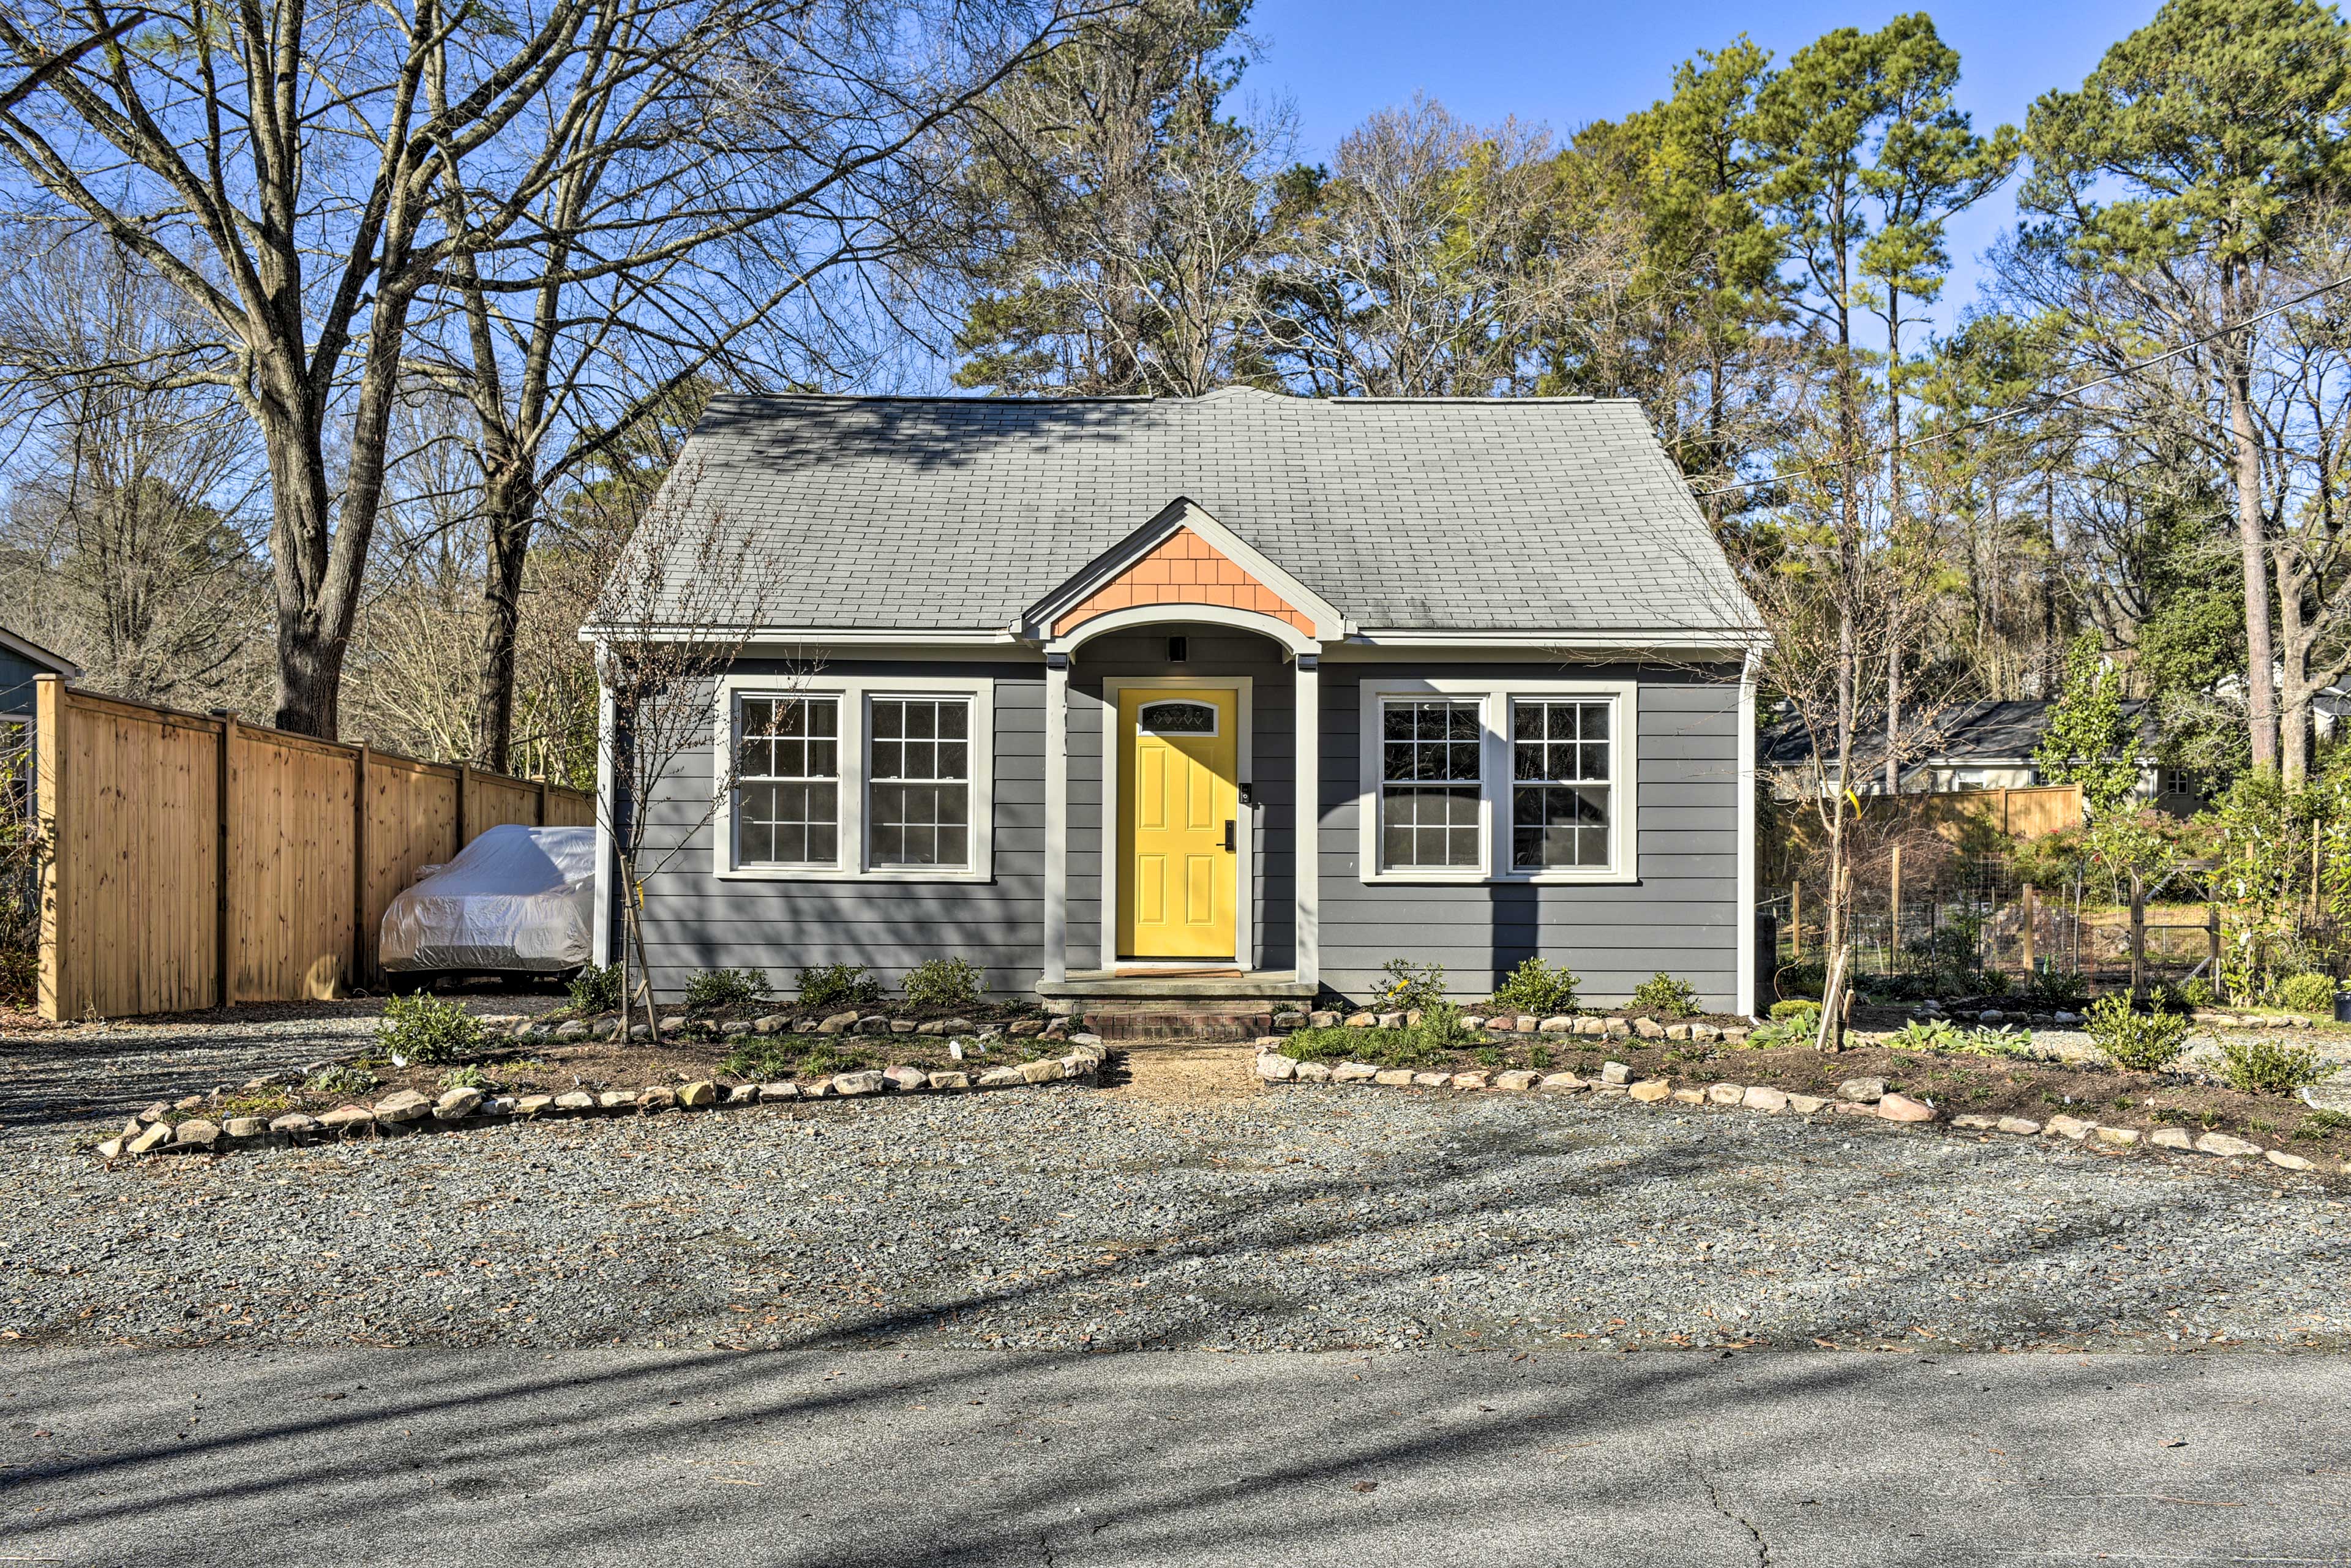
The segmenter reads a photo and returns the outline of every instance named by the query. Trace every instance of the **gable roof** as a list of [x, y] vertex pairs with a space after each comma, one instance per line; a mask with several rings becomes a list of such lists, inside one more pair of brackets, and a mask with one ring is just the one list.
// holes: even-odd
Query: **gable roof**
[[5, 627], [0, 625], [0, 651], [14, 654], [40, 671], [58, 674], [69, 680], [78, 679], [82, 674], [80, 668], [63, 656]]
[[[1920, 742], [1919, 754], [1904, 768], [1957, 765], [2030, 764], [2045, 733], [2053, 703], [2043, 699], [1985, 700], [1964, 704], [1940, 717], [1931, 738]], [[1791, 719], [1764, 727], [1758, 736], [1758, 759], [1766, 766], [1791, 766], [1809, 761], [1812, 748], [1803, 727]], [[1855, 737], [1855, 766], [1881, 771], [1884, 754], [1883, 713], [1863, 718]], [[2154, 704], [2143, 699], [2121, 699], [2117, 705], [2122, 719], [2136, 728], [2144, 756], [2152, 759], [2158, 737]]]
[[1198, 399], [1024, 399], [723, 395], [714, 400], [681, 454], [678, 473], [693, 475], [694, 501], [782, 567], [783, 582], [741, 611], [763, 628], [1004, 630], [1186, 498], [1356, 628], [1703, 633], [1754, 626], [1755, 617], [1680, 476], [1632, 401], [1300, 399], [1235, 387]]
[[1337, 609], [1185, 497], [1181, 498], [1024, 612], [1020, 629], [1029, 636], [1064, 635], [1088, 619], [1133, 604], [1208, 603], [1266, 613], [1320, 641], [1342, 636], [1344, 618]]

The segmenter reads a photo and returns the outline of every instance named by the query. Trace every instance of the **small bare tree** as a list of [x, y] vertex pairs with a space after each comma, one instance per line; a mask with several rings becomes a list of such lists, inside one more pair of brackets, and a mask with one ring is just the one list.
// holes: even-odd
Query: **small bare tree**
[[[596, 674], [606, 709], [599, 727], [599, 763], [610, 784], [598, 794], [599, 824], [609, 836], [622, 893], [622, 1011], [638, 1005], [650, 1034], [657, 1030], [642, 914], [644, 883], [668, 869], [728, 800], [739, 778], [741, 747], [730, 727], [715, 722], [714, 686], [745, 654], [759, 630], [778, 571], [747, 534], [731, 528], [724, 509], [703, 503], [699, 471], [690, 464], [675, 469], [651, 496], [619, 494], [601, 499], [561, 549], [565, 571], [590, 606], [580, 635], [594, 643]], [[664, 821], [661, 846], [650, 842], [648, 831], [662, 788], [689, 754], [712, 747], [712, 788], [695, 821]], [[768, 733], [784, 728], [799, 706], [796, 698], [775, 706]], [[797, 694], [813, 665], [797, 663], [778, 685]]]

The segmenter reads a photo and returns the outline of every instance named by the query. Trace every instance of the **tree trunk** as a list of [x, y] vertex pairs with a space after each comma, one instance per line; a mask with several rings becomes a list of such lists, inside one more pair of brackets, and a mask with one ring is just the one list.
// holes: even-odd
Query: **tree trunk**
[[1884, 784], [1886, 795], [1892, 797], [1899, 793], [1899, 763], [1896, 745], [1898, 737], [1901, 694], [1900, 646], [1898, 641], [1890, 642], [1887, 650], [1886, 677], [1886, 707], [1885, 727], [1886, 758], [1884, 767]]
[[483, 593], [486, 615], [480, 643], [474, 754], [477, 767], [498, 773], [510, 772], [515, 694], [516, 648], [521, 586], [531, 536], [537, 498], [524, 477], [511, 473], [492, 481], [483, 498], [488, 542]]
[[2245, 362], [2245, 344], [2234, 345], [2225, 380], [2231, 435], [2248, 647], [2247, 696], [2252, 762], [2256, 768], [2278, 764], [2278, 734], [2274, 682], [2274, 656], [2271, 634], [2265, 533], [2261, 505], [2260, 451], [2251, 412], [2250, 368]]

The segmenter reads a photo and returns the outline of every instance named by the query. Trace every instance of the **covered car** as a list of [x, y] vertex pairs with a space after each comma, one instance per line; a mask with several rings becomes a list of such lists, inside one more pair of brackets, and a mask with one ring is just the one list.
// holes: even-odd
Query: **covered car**
[[452, 862], [425, 868], [425, 875], [393, 898], [381, 925], [381, 962], [386, 971], [492, 971], [562, 975], [591, 961], [597, 831], [592, 828], [538, 828], [507, 824], [481, 832]]

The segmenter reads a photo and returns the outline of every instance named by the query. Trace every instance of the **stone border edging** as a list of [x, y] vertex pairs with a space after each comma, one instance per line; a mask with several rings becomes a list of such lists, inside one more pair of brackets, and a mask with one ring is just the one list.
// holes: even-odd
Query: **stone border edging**
[[[1257, 1077], [1267, 1082], [1361, 1084], [1383, 1087], [1513, 1092], [1593, 1092], [1637, 1103], [1675, 1103], [1745, 1109], [1767, 1113], [1835, 1114], [1907, 1124], [1943, 1123], [1942, 1112], [1931, 1103], [1888, 1092], [1883, 1079], [1856, 1077], [1839, 1084], [1835, 1099], [1791, 1092], [1773, 1086], [1719, 1082], [1702, 1087], [1676, 1087], [1667, 1079], [1632, 1080], [1627, 1063], [1605, 1062], [1596, 1081], [1568, 1072], [1541, 1073], [1530, 1069], [1421, 1071], [1349, 1061], [1335, 1065], [1301, 1061], [1278, 1052], [1280, 1038], [1268, 1035], [1255, 1042]], [[2050, 1135], [2120, 1149], [2140, 1145], [2232, 1159], [2261, 1156], [2290, 1172], [2325, 1169], [2312, 1159], [2213, 1131], [2194, 1138], [2183, 1128], [2138, 1129], [2105, 1126], [2065, 1115], [2053, 1116], [2045, 1124], [2017, 1116], [1996, 1117], [1966, 1113], [1950, 1117], [1945, 1124], [1954, 1129], [2023, 1136]], [[2351, 1174], [2351, 1159], [2341, 1165], [2342, 1174]]]
[[1081, 1033], [1069, 1036], [1070, 1055], [991, 1068], [979, 1073], [894, 1067], [832, 1075], [803, 1084], [796, 1081], [723, 1086], [711, 1080], [630, 1090], [494, 1096], [475, 1088], [451, 1088], [434, 1099], [416, 1090], [398, 1090], [371, 1106], [350, 1104], [316, 1115], [292, 1112], [266, 1121], [257, 1116], [231, 1116], [219, 1123], [199, 1117], [171, 1124], [154, 1106], [132, 1118], [120, 1135], [98, 1143], [93, 1153], [102, 1160], [171, 1153], [223, 1153], [241, 1149], [291, 1146], [551, 1120], [655, 1114], [672, 1111], [726, 1109], [802, 1101], [926, 1092], [956, 1092], [1093, 1078], [1107, 1054], [1101, 1036]]

